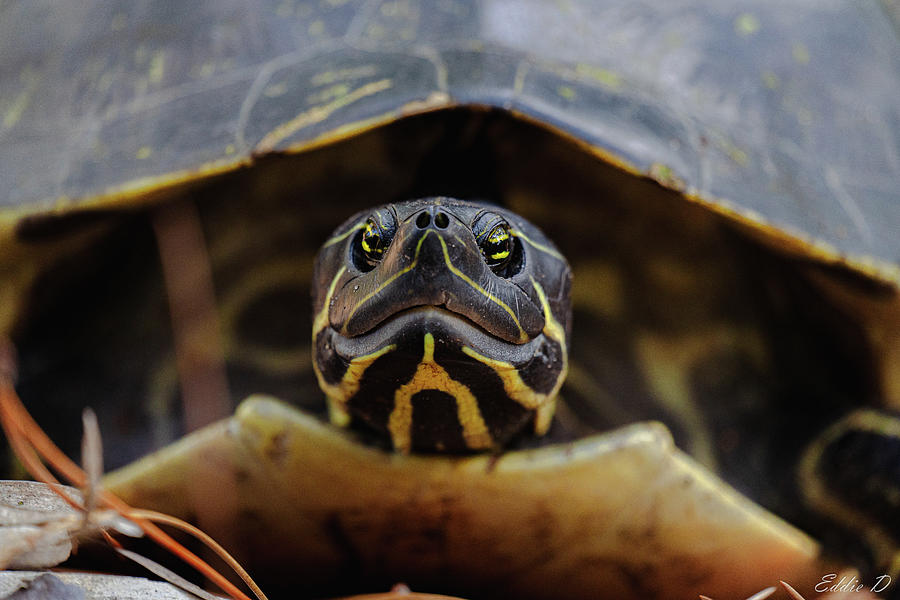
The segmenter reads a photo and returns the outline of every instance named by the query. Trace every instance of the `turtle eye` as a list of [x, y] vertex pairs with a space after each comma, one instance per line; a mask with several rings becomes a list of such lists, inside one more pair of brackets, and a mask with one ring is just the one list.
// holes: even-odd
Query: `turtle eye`
[[495, 273], [503, 275], [506, 267], [513, 253], [514, 240], [511, 235], [509, 223], [500, 216], [486, 213], [477, 220], [473, 229], [476, 239], [486, 263]]
[[392, 215], [381, 218], [375, 216], [369, 217], [366, 221], [359, 236], [354, 253], [356, 263], [358, 268], [363, 271], [368, 271], [374, 268], [382, 259], [394, 236], [395, 230]]
[[379, 226], [372, 217], [366, 221], [361, 238], [360, 244], [366, 261], [372, 266], [382, 258], [385, 249], [384, 236]]
[[485, 235], [480, 243], [481, 250], [487, 264], [493, 269], [498, 269], [504, 265], [508, 261], [511, 254], [512, 239], [511, 238], [508, 225], [504, 223], [494, 227]]

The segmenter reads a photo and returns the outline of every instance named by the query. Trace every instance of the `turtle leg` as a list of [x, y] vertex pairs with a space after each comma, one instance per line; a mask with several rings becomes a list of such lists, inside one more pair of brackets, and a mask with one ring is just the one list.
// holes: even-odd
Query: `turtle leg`
[[877, 409], [865, 408], [853, 411], [823, 431], [806, 449], [798, 465], [799, 491], [806, 504], [816, 512], [858, 534], [865, 540], [872, 557], [873, 576], [887, 576], [881, 579], [882, 585], [889, 581], [891, 585], [882, 592], [891, 597], [900, 596], [900, 413]]

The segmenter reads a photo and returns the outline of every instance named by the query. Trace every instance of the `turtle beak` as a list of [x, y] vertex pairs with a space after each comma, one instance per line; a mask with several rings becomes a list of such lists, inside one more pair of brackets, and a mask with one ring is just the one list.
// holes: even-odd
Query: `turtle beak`
[[329, 314], [331, 326], [345, 336], [352, 337], [367, 333], [390, 317], [408, 309], [425, 306], [441, 307], [472, 322], [493, 336], [514, 344], [525, 344], [541, 333], [545, 322], [542, 312], [520, 287], [496, 274], [486, 265], [474, 237], [468, 227], [442, 210], [440, 206], [429, 206], [414, 214], [400, 225], [393, 243], [375, 269], [351, 280], [336, 295]]

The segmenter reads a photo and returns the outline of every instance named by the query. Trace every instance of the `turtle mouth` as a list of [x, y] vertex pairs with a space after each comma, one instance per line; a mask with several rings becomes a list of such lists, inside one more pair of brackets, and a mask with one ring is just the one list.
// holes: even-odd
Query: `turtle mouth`
[[360, 334], [347, 336], [348, 338], [359, 339], [368, 335], [381, 328], [389, 326], [394, 320], [401, 320], [408, 315], [414, 315], [412, 320], [433, 321], [443, 321], [450, 322], [457, 321], [479, 331], [484, 335], [503, 343], [509, 343], [490, 332], [488, 328], [478, 323], [464, 314], [453, 310], [445, 304], [427, 304], [408, 307], [397, 311]]
[[515, 365], [523, 364], [532, 359], [543, 342], [544, 334], [539, 334], [524, 344], [515, 344], [495, 336], [469, 318], [442, 306], [428, 305], [414, 307], [398, 311], [365, 333], [357, 336], [348, 337], [335, 332], [333, 343], [336, 353], [349, 362], [356, 357], [366, 355], [390, 345], [413, 348], [415, 352], [421, 353], [421, 340], [425, 334], [432, 334], [438, 342], [458, 347], [466, 347], [483, 356]]

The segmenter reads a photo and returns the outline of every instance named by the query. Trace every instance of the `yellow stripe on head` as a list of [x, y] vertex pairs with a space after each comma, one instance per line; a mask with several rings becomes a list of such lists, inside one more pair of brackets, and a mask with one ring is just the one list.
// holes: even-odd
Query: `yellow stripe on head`
[[433, 230], [428, 230], [422, 236], [417, 243], [412, 262], [406, 267], [397, 272], [381, 284], [373, 291], [365, 295], [354, 305], [346, 319], [342, 329], [342, 333], [346, 334], [347, 326], [359, 308], [367, 301], [381, 292], [398, 278], [414, 269], [418, 263], [421, 247], [425, 239], [429, 234], [434, 233]]
[[513, 230], [512, 234], [528, 243], [532, 247], [553, 257], [562, 261], [566, 261], [563, 255], [551, 247], [535, 242], [522, 232], [518, 230]]
[[509, 314], [519, 331], [519, 339], [523, 342], [528, 341], [528, 336], [521, 325], [513, 310], [505, 303], [494, 295], [489, 293], [482, 287], [453, 265], [450, 259], [447, 245], [443, 238], [438, 235], [438, 238], [442, 247], [446, 265], [452, 273], [463, 280], [471, 287], [499, 306]]
[[328, 324], [328, 314], [332, 297], [333, 297], [337, 283], [346, 270], [347, 266], [342, 266], [338, 271], [332, 281], [327, 291], [324, 299], [322, 308], [314, 318], [313, 327], [313, 342], [317, 336]]
[[351, 227], [348, 231], [341, 234], [333, 237], [328, 240], [323, 244], [323, 248], [328, 247], [345, 239], [349, 236], [354, 232], [358, 230], [363, 229], [366, 225], [366, 221], [363, 221]]
[[538, 296], [542, 306], [545, 318], [545, 325], [543, 331], [546, 335], [561, 345], [563, 356], [567, 358], [566, 337], [565, 330], [561, 324], [555, 319], [545, 293], [543, 289], [533, 276], [529, 278]]

